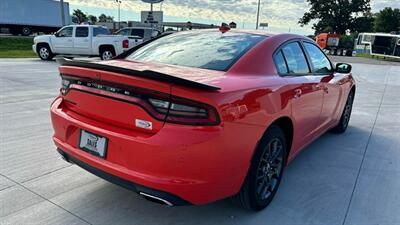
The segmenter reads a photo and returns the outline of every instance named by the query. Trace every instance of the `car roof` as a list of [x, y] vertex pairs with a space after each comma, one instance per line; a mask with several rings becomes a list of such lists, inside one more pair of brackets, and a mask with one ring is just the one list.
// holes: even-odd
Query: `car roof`
[[65, 27], [95, 27], [104, 28], [108, 28], [106, 26], [98, 25], [90, 25], [81, 24], [77, 25], [69, 25]]
[[121, 29], [140, 29], [153, 30], [157, 30], [157, 29], [149, 27], [126, 27]]
[[[247, 34], [262, 35], [268, 37], [269, 40], [272, 36], [273, 37], [283, 40], [298, 39], [310, 39], [306, 37], [307, 36], [297, 34], [289, 33], [280, 33], [268, 32], [264, 30], [255, 30], [237, 29], [232, 29], [228, 31], [227, 32], [227, 33], [231, 32], [232, 33], [242, 33]], [[198, 30], [184, 31], [180, 31], [183, 32], [220, 32], [219, 30], [214, 28], [215, 29], [204, 29]]]

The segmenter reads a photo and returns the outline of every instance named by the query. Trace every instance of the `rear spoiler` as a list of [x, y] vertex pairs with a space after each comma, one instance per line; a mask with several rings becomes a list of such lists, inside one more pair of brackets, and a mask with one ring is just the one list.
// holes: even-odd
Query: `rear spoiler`
[[135, 70], [114, 66], [95, 63], [88, 61], [77, 60], [73, 60], [62, 58], [58, 58], [57, 61], [61, 66], [70, 66], [86, 68], [101, 70], [111, 72], [120, 73], [126, 75], [140, 77], [148, 79], [180, 85], [204, 90], [212, 91], [216, 91], [222, 89], [219, 87], [213, 86], [189, 80], [166, 74], [150, 70], [142, 70], [144, 71]]

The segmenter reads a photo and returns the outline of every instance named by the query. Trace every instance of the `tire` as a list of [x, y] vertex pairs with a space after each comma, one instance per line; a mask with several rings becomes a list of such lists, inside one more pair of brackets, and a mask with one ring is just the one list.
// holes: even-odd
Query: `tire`
[[116, 55], [115, 50], [111, 47], [105, 47], [100, 49], [100, 58], [103, 60], [109, 60], [115, 57]]
[[[232, 197], [233, 201], [243, 207], [255, 211], [259, 211], [268, 206], [274, 197], [278, 189], [286, 162], [286, 151], [287, 153], [286, 139], [283, 131], [279, 126], [272, 125], [261, 140], [254, 154], [248, 173], [239, 193]], [[271, 150], [276, 153], [275, 157], [271, 156]]]
[[23, 27], [21, 30], [21, 34], [24, 36], [29, 36], [32, 32], [31, 28], [29, 27]]
[[37, 49], [37, 53], [40, 59], [41, 58], [43, 60], [48, 61], [52, 60], [54, 56], [54, 55], [48, 45], [44, 44], [40, 44], [42, 45], [38, 45]]
[[353, 104], [354, 100], [355, 92], [352, 90], [349, 94], [347, 99], [346, 104], [344, 108], [338, 125], [332, 129], [333, 132], [338, 133], [344, 133], [347, 129], [350, 119], [352, 111]]

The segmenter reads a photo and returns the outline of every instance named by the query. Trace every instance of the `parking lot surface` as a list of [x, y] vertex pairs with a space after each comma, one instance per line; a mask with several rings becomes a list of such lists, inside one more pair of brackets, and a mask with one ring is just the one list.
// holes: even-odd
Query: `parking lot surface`
[[225, 200], [202, 206], [175, 207], [169, 208], [146, 201], [137, 194], [110, 183], [60, 159], [51, 140], [52, 134], [49, 113], [49, 105], [57, 94], [61, 85], [56, 62], [45, 62], [35, 59], [0, 59], [0, 224], [136, 224], [140, 225], [151, 224], [272, 224], [375, 225], [389, 225], [400, 224], [400, 63], [390, 63], [381, 65], [360, 61], [353, 64], [353, 73], [357, 82], [357, 88], [353, 113], [348, 131], [342, 135], [327, 133], [308, 147], [287, 167], [279, 190], [271, 205], [266, 209], [257, 213], [244, 210]]

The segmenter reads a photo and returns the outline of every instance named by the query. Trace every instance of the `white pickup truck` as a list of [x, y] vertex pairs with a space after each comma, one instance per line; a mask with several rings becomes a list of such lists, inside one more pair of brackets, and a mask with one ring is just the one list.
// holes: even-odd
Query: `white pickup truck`
[[122, 53], [130, 48], [128, 38], [121, 35], [109, 35], [110, 33], [108, 29], [102, 26], [90, 25], [70, 25], [62, 28], [53, 35], [42, 35], [34, 38], [33, 51], [43, 60], [51, 60], [55, 55], [78, 56], [99, 56], [103, 60], [107, 60], [113, 58], [113, 57]]

